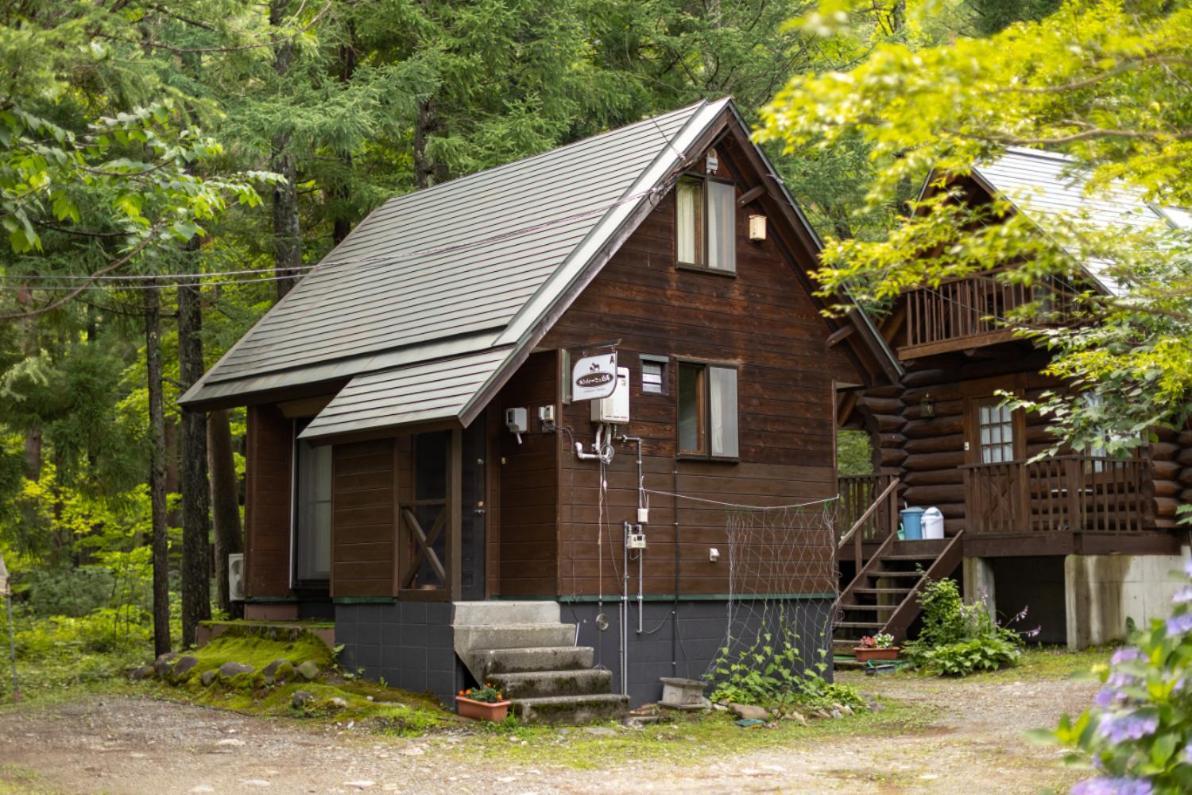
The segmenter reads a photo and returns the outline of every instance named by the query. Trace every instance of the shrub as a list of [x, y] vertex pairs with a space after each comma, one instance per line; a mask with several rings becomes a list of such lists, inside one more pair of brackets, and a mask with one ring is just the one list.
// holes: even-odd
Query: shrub
[[822, 660], [813, 666], [805, 665], [798, 647], [798, 635], [785, 631], [776, 643], [773, 633], [765, 632], [760, 635], [757, 642], [733, 654], [727, 646], [722, 648], [710, 678], [717, 682], [710, 698], [713, 702], [746, 704], [770, 707], [803, 706], [827, 707], [841, 704], [858, 708], [866, 703], [858, 692], [850, 686], [828, 682], [823, 676], [828, 664]]
[[1184, 566], [1189, 580], [1175, 595], [1173, 615], [1167, 620], [1153, 620], [1150, 627], [1133, 634], [1130, 645], [1116, 651], [1107, 666], [1098, 667], [1103, 686], [1094, 699], [1094, 706], [1074, 720], [1064, 715], [1054, 735], [1062, 742], [1090, 754], [1100, 776], [1080, 782], [1071, 790], [1076, 795], [1093, 795], [1097, 793], [1132, 793], [1140, 795], [1192, 792], [1192, 655], [1192, 561]]
[[956, 582], [950, 578], [927, 583], [918, 599], [923, 609], [922, 628], [918, 638], [904, 645], [903, 653], [914, 667], [937, 675], [962, 677], [978, 671], [991, 671], [1016, 665], [1021, 655], [1021, 640], [1017, 632], [998, 625], [982, 604], [965, 604], [961, 598]]

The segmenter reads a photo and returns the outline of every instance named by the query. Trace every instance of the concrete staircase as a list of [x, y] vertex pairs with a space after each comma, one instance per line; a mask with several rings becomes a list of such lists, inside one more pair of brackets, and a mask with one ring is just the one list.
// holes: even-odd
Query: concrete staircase
[[453, 621], [456, 652], [477, 682], [490, 682], [500, 688], [512, 702], [511, 711], [525, 722], [580, 723], [621, 717], [627, 709], [628, 697], [612, 693], [612, 675], [610, 671], [593, 667], [594, 649], [575, 645], [576, 625], [561, 623], [559, 603], [547, 601], [485, 601], [481, 602], [456, 602]]

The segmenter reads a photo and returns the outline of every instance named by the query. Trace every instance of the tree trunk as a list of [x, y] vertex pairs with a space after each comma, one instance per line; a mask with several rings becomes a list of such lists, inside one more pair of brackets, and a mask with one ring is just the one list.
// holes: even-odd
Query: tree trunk
[[165, 426], [162, 381], [162, 363], [160, 345], [160, 294], [154, 282], [144, 292], [146, 354], [151, 447], [149, 480], [151, 504], [152, 544], [153, 618], [155, 651], [158, 656], [171, 650], [170, 629], [168, 551], [165, 478]]
[[238, 492], [229, 419], [227, 410], [215, 410], [210, 413], [207, 424], [209, 465], [211, 482], [211, 499], [213, 511], [215, 546], [215, 570], [219, 608], [229, 616], [233, 616], [233, 606], [230, 599], [227, 575], [227, 555], [243, 552], [240, 521]]
[[[272, 171], [284, 177], [284, 182], [274, 186], [272, 211], [275, 270], [278, 298], [283, 298], [296, 283], [302, 260], [302, 247], [297, 192], [297, 171], [293, 156], [288, 150], [289, 136], [283, 132], [272, 137], [270, 167]], [[274, 70], [281, 81], [289, 72], [295, 48], [291, 40], [277, 31], [285, 16], [288, 0], [270, 0], [270, 22], [274, 30]]]
[[[343, 172], [337, 184], [333, 188], [336, 204], [332, 233], [333, 243], [337, 245], [345, 239], [351, 230], [351, 220], [348, 207], [351, 191], [352, 156], [350, 151], [345, 151], [339, 154]], [[350, 82], [355, 71], [357, 58], [355, 30], [355, 25], [349, 21], [347, 29], [347, 41], [339, 47], [340, 82], [346, 85]]]
[[[194, 646], [198, 622], [210, 619], [210, 490], [207, 465], [207, 415], [200, 411], [184, 411], [181, 420], [181, 479], [183, 539], [181, 580], [182, 596], [182, 646]], [[178, 299], [179, 365], [181, 388], [185, 390], [201, 378], [204, 370], [202, 338], [201, 294], [197, 286], [180, 286]], [[197, 250], [197, 245], [188, 245], [188, 249]]]
[[437, 129], [438, 122], [433, 99], [428, 99], [418, 102], [413, 141], [414, 176], [416, 188], [421, 189], [428, 187], [432, 184], [435, 174], [435, 166], [426, 153], [429, 136]]

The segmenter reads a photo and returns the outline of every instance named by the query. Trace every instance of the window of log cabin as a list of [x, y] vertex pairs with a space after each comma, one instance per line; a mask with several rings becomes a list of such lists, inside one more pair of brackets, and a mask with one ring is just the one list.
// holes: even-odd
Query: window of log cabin
[[734, 460], [739, 456], [737, 386], [738, 374], [735, 367], [720, 366], [689, 362], [680, 362], [679, 370], [677, 404], [678, 448], [679, 454], [686, 457], [703, 457]]
[[980, 462], [984, 464], [1009, 462], [1015, 460], [1015, 447], [1013, 415], [1011, 408], [1002, 404], [999, 399], [980, 403], [977, 408], [978, 440]]
[[676, 256], [679, 266], [735, 275], [736, 225], [735, 189], [733, 183], [705, 177], [683, 176], [676, 186]]
[[[296, 490], [294, 510], [293, 544], [294, 586], [299, 587], [325, 587], [330, 577], [331, 528], [332, 518], [332, 445], [313, 445], [303, 440], [295, 440], [295, 478]], [[296, 426], [296, 434], [303, 426]]]

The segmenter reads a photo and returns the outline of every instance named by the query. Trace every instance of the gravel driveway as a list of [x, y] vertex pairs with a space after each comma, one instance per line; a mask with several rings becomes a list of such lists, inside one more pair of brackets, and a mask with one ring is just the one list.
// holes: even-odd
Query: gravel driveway
[[220, 711], [132, 697], [87, 697], [77, 701], [0, 713], [0, 791], [157, 793], [494, 792], [524, 793], [717, 792], [1029, 792], [1064, 788], [1081, 774], [1063, 765], [1059, 748], [1032, 743], [1022, 733], [1031, 728], [1051, 726], [1061, 712], [1077, 712], [1090, 700], [1096, 685], [1088, 681], [1015, 679], [1004, 675], [989, 680], [960, 682], [904, 677], [852, 680], [867, 691], [935, 708], [937, 717], [926, 729], [886, 736], [840, 736], [732, 755], [710, 752], [695, 764], [653, 760], [623, 762], [604, 769], [582, 771], [486, 762], [484, 773], [448, 748], [467, 749], [468, 735], [414, 740], [394, 739], [286, 720], [266, 720]]

